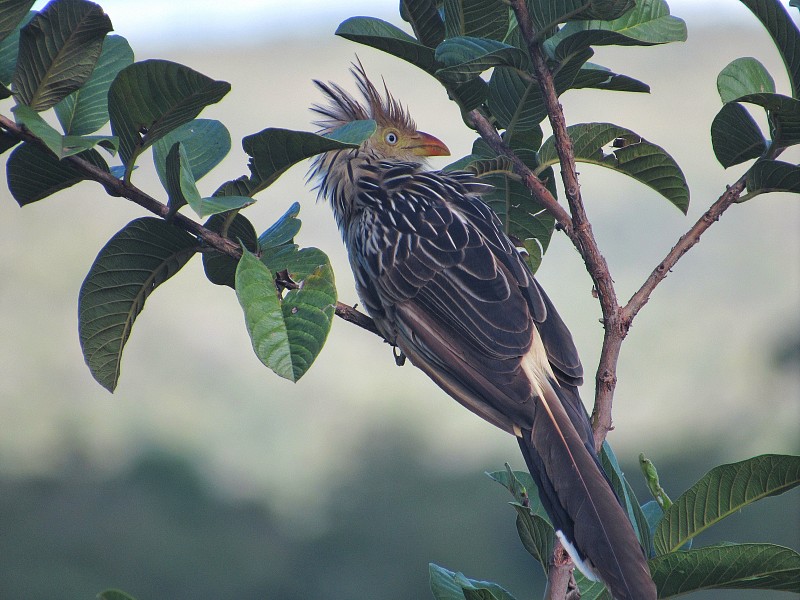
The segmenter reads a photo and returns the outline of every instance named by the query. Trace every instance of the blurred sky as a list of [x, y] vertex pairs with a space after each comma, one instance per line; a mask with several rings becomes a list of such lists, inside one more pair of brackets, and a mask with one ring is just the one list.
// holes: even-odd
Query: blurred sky
[[[392, 21], [397, 13], [398, 0], [344, 0], [335, 2], [314, 0], [233, 0], [226, 2], [215, 0], [195, 0], [189, 4], [156, 0], [107, 0], [100, 3], [115, 23], [124, 24], [124, 35], [131, 36], [131, 41], [146, 41], [157, 46], [183, 43], [189, 37], [204, 37], [203, 42], [212, 44], [249, 43], [252, 35], [271, 35], [292, 36], [307, 33], [314, 29], [328, 29], [330, 23], [337, 23], [352, 15], [368, 15]], [[671, 13], [688, 17], [707, 17], [719, 22], [747, 20], [749, 13], [744, 6], [734, 0], [669, 0]], [[39, 9], [46, 4], [46, 0], [38, 0], [33, 8]], [[787, 7], [789, 0], [781, 0]]]

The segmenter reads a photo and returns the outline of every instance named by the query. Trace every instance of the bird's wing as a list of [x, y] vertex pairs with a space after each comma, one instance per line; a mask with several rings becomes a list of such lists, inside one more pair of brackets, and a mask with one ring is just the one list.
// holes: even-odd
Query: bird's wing
[[481, 184], [466, 174], [421, 173], [414, 164], [384, 163], [360, 175], [358, 200], [363, 216], [348, 235], [359, 294], [380, 328], [412, 361], [458, 401], [488, 421], [516, 435], [554, 525], [576, 548], [581, 558], [588, 556], [619, 598], [637, 598], [637, 590], [653, 591], [647, 568], [632, 529], [594, 454], [591, 427], [576, 388], [583, 373], [570, 334], [491, 210], [479, 200]]

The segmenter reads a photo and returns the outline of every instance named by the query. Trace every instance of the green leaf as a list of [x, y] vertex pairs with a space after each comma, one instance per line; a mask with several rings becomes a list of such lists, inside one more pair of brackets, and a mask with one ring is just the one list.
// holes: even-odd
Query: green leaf
[[120, 155], [126, 167], [126, 180], [130, 177], [136, 158], [146, 148], [180, 126], [194, 119], [206, 106], [219, 102], [231, 88], [227, 82], [213, 80], [185, 66], [165, 60], [148, 60], [135, 63], [123, 69], [117, 76], [110, 87], [108, 99], [108, 108], [111, 120], [112, 131], [120, 137]]
[[501, 0], [443, 0], [445, 31], [445, 37], [450, 38], [461, 36], [468, 36], [501, 40], [505, 37], [509, 27], [509, 12], [508, 5]]
[[446, 66], [436, 71], [435, 76], [443, 82], [453, 84], [464, 83], [476, 77], [492, 67], [503, 66], [525, 69], [529, 64], [529, 60], [526, 54], [520, 49], [495, 40], [462, 36], [445, 40], [437, 47], [435, 56], [437, 60]]
[[760, 156], [766, 151], [766, 141], [758, 125], [748, 111], [738, 103], [733, 102], [724, 105], [712, 121], [711, 130], [712, 146], [716, 157], [722, 166], [726, 168]]
[[13, 80], [16, 96], [21, 103], [40, 111], [50, 108], [85, 83], [90, 76], [101, 52], [104, 37], [112, 28], [110, 20], [99, 5], [83, 0], [62, 0], [50, 3], [21, 30], [17, 68]]
[[[682, 171], [669, 154], [660, 147], [645, 140], [630, 130], [608, 123], [589, 123], [570, 126], [567, 130], [573, 142], [576, 160], [610, 168], [625, 174], [650, 187], [666, 198], [683, 212], [687, 213], [689, 202], [689, 191]], [[542, 146], [539, 156], [541, 168], [558, 162], [554, 139], [550, 137]], [[613, 142], [614, 145], [607, 154], [604, 147]]]
[[764, 108], [768, 111], [768, 116], [771, 126], [771, 136], [774, 144], [786, 147], [800, 142], [800, 100], [779, 94], [765, 93], [756, 93], [739, 97], [736, 101], [755, 104]]
[[104, 591], [97, 596], [98, 600], [134, 600], [134, 598], [126, 593], [122, 591], [113, 589], [109, 589]]
[[494, 583], [469, 579], [461, 573], [453, 572], [430, 562], [429, 567], [430, 585], [433, 596], [437, 600], [514, 600], [513, 596], [500, 586]]
[[723, 544], [682, 552], [674, 552], [651, 560], [649, 564], [651, 573], [658, 588], [658, 597], [662, 599], [706, 589], [752, 589], [800, 592], [800, 555], [792, 549], [770, 544]]
[[654, 543], [658, 555], [674, 552], [690, 539], [729, 515], [760, 499], [783, 493], [800, 484], [800, 456], [780, 455], [762, 455], [736, 463], [718, 466], [710, 471], [675, 501], [665, 514], [656, 532]]
[[275, 274], [252, 253], [245, 251], [236, 271], [236, 292], [245, 315], [245, 322], [256, 354], [260, 360], [277, 374], [292, 381], [297, 381], [309, 368], [322, 348], [333, 319], [336, 295], [330, 263], [321, 264], [301, 280], [297, 282], [300, 286], [287, 292], [281, 301], [275, 287]]
[[[7, 177], [9, 189], [15, 200], [22, 206], [35, 202], [86, 179], [84, 175], [72, 167], [68, 161], [60, 161], [54, 156], [39, 146], [24, 142], [12, 152], [7, 161]], [[77, 155], [103, 170], [108, 171], [108, 166], [100, 155], [93, 149]]]
[[540, 500], [537, 487], [530, 474], [526, 471], [512, 471], [506, 462], [505, 470], [488, 473], [486, 473], [490, 478], [505, 487], [512, 495], [517, 503], [523, 506], [526, 505], [533, 514], [548, 519], [547, 514]]
[[4, 153], [15, 146], [20, 143], [21, 140], [15, 136], [11, 134], [4, 130], [0, 130], [0, 154]]
[[784, 7], [778, 2], [770, 0], [740, 0], [744, 5], [748, 7], [766, 28], [773, 40], [783, 60], [789, 75], [792, 93], [792, 97], [797, 97], [800, 92], [800, 32]]
[[555, 541], [555, 533], [553, 527], [548, 520], [537, 514], [533, 514], [528, 508], [512, 502], [512, 507], [517, 511], [516, 527], [524, 548], [539, 562], [543, 569], [545, 574], [547, 574], [549, 561], [552, 554]]
[[383, 51], [408, 62], [420, 68], [429, 73], [433, 73], [438, 66], [434, 57], [434, 50], [418, 41], [414, 38], [390, 23], [376, 18], [368, 17], [353, 17], [342, 22], [336, 30], [335, 34], [346, 39]]
[[205, 119], [195, 119], [175, 129], [157, 141], [153, 145], [153, 158], [157, 173], [162, 184], [166, 186], [165, 179], [166, 175], [165, 168], [166, 158], [171, 148], [176, 142], [180, 142], [186, 154], [188, 166], [195, 181], [199, 180], [220, 163], [230, 150], [231, 146], [231, 138], [227, 129], [220, 121]]
[[577, 568], [573, 572], [574, 577], [580, 591], [580, 600], [612, 600], [613, 599], [603, 583], [600, 581], [593, 581], [586, 578]]
[[434, 47], [441, 43], [445, 35], [444, 24], [437, 8], [436, 0], [401, 0], [400, 6], [402, 18], [410, 23], [417, 39], [425, 46]]
[[0, 41], [4, 40], [14, 33], [15, 31], [19, 29], [24, 18], [29, 12], [35, 0], [4, 0], [0, 5]]
[[[490, 78], [488, 105], [492, 113], [497, 119], [499, 126], [510, 131], [534, 130], [547, 115], [545, 104], [538, 82], [531, 77], [521, 74], [518, 70], [505, 67], [497, 67]], [[557, 94], [560, 95], [571, 87], [581, 67], [593, 55], [590, 49], [574, 57], [570, 61], [562, 65], [554, 77], [554, 83]]]
[[118, 139], [113, 136], [63, 136], [43, 119], [40, 114], [29, 107], [24, 105], [17, 105], [11, 109], [15, 115], [15, 120], [35, 135], [60, 159], [86, 151], [98, 145], [102, 146], [113, 155], [117, 151]]
[[535, 27], [535, 30], [539, 32], [546, 32], [558, 24], [572, 18], [578, 17], [581, 13], [589, 7], [590, 3], [585, 0], [551, 0], [540, 2], [527, 2], [530, 15]]
[[83, 86], [66, 97], [54, 106], [55, 111], [65, 133], [72, 135], [85, 135], [95, 132], [109, 121], [108, 106], [108, 92], [113, 80], [122, 69], [133, 63], [134, 55], [126, 39], [120, 36], [108, 36], [103, 43], [102, 51], [91, 75]]
[[180, 208], [188, 203], [195, 205], [200, 201], [200, 195], [188, 164], [186, 153], [180, 142], [175, 142], [168, 153], [165, 162], [165, 176], [163, 182], [168, 195], [169, 218], [177, 212]]
[[649, 526], [633, 490], [624, 474], [610, 445], [604, 440], [599, 458], [604, 471], [610, 480], [612, 488], [622, 504], [625, 510], [640, 543], [648, 556], [652, 554], [652, 543]]
[[670, 15], [667, 3], [663, 0], [638, 0], [634, 9], [615, 20], [591, 20], [571, 21], [561, 28], [556, 35], [547, 40], [546, 47], [552, 49], [556, 59], [560, 60], [592, 46], [613, 45], [639, 45], [644, 46], [683, 41], [687, 40], [687, 29], [684, 21], [676, 17]]
[[586, 63], [578, 72], [570, 87], [573, 89], [592, 88], [613, 91], [649, 93], [650, 89], [649, 85], [628, 76], [614, 73], [609, 69], [603, 66], [591, 63]]
[[198, 249], [199, 245], [193, 236], [157, 218], [145, 217], [131, 222], [111, 238], [98, 255], [81, 287], [78, 304], [79, 320], [79, 337], [85, 360], [93, 376], [103, 387], [113, 392], [118, 382], [122, 352], [134, 322], [152, 291], [180, 270]]
[[[257, 234], [251, 222], [241, 214], [236, 214], [231, 216], [218, 214], [213, 216], [204, 224], [206, 228], [238, 242], [251, 252], [256, 252], [258, 248]], [[202, 253], [203, 266], [207, 279], [217, 285], [225, 285], [235, 289], [235, 273], [238, 264], [237, 260], [226, 254], [213, 250], [209, 250]]]
[[300, 208], [300, 204], [295, 201], [289, 208], [275, 223], [258, 237], [258, 246], [262, 251], [266, 251], [272, 248], [292, 243], [296, 234], [298, 233], [301, 227], [301, 222], [298, 216]]
[[[242, 139], [243, 150], [251, 157], [249, 165], [252, 175], [249, 183], [252, 194], [264, 189], [273, 183], [289, 168], [298, 162], [324, 152], [336, 149], [356, 147], [358, 143], [344, 143], [332, 138], [306, 132], [274, 128], [268, 128]], [[347, 135], [352, 134], [353, 130], [347, 130]]]
[[764, 66], [754, 58], [745, 57], [737, 59], [728, 64], [719, 74], [717, 80], [717, 88], [723, 103], [731, 102], [745, 95], [765, 92], [772, 93], [776, 91], [773, 79]]
[[19, 45], [20, 31], [37, 13], [36, 11], [29, 11], [22, 20], [11, 33], [0, 42], [0, 83], [6, 84], [10, 84], [13, 78], [16, 69]]
[[774, 160], [759, 160], [750, 169], [747, 176], [748, 200], [758, 193], [773, 192], [787, 192], [800, 193], [800, 167], [786, 162]]

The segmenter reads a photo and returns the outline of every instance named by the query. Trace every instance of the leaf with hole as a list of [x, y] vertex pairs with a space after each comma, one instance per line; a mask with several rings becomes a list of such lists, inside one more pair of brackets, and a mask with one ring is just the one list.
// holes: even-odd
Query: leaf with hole
[[792, 549], [770, 544], [722, 544], [681, 552], [673, 552], [650, 560], [649, 565], [652, 576], [658, 587], [658, 597], [662, 599], [675, 597], [692, 592], [709, 589], [750, 589], [784, 591], [800, 593], [800, 555]]
[[[23, 143], [12, 152], [7, 161], [7, 180], [10, 192], [19, 205], [23, 206], [35, 202], [88, 178], [76, 169], [67, 161], [60, 161], [50, 153], [37, 145]], [[100, 169], [108, 172], [108, 166], [102, 157], [93, 149], [78, 154], [79, 158], [83, 159]]]
[[185, 66], [165, 60], [147, 60], [134, 63], [121, 71], [111, 85], [108, 97], [108, 107], [113, 132], [120, 138], [120, 155], [126, 167], [126, 178], [129, 178], [137, 157], [146, 148], [179, 127], [195, 118], [206, 106], [219, 102], [231, 88], [229, 83], [222, 81], [216, 81]]
[[113, 392], [118, 382], [123, 349], [129, 337], [135, 320], [142, 310], [149, 295], [160, 285], [179, 271], [199, 248], [196, 238], [158, 218], [144, 217], [131, 222], [111, 238], [98, 255], [81, 287], [78, 301], [79, 337], [85, 360], [93, 376], [103, 387]]
[[800, 484], [800, 456], [780, 455], [762, 455], [736, 463], [718, 466], [710, 471], [676, 500], [666, 512], [658, 527], [654, 539], [655, 549], [658, 555], [674, 552], [689, 540], [724, 518], [763, 498], [784, 493]]
[[89, 78], [101, 52], [104, 36], [113, 29], [110, 20], [99, 5], [83, 0], [62, 0], [50, 3], [32, 19], [21, 31], [17, 66], [13, 80], [16, 96], [19, 101], [39, 112], [50, 108], [84, 84]]
[[95, 132], [109, 121], [108, 104], [108, 92], [113, 80], [122, 69], [133, 63], [134, 55], [126, 39], [120, 36], [107, 36], [104, 40], [101, 53], [90, 77], [83, 86], [66, 97], [54, 106], [56, 114], [66, 135], [85, 135]]
[[[642, 138], [630, 130], [608, 123], [587, 123], [568, 126], [567, 131], [572, 140], [576, 161], [589, 163], [612, 169], [633, 178], [658, 192], [684, 213], [689, 209], [689, 190], [684, 176], [679, 166], [664, 149]], [[556, 164], [558, 160], [554, 138], [550, 137], [543, 145], [539, 153], [540, 167]], [[611, 144], [608, 152], [604, 149]]]
[[281, 299], [275, 287], [275, 274], [252, 253], [245, 251], [236, 270], [235, 287], [255, 353], [260, 361], [280, 376], [296, 382], [309, 368], [320, 352], [331, 326], [336, 300], [336, 293], [330, 263], [321, 264], [297, 283], [299, 288], [288, 290]]

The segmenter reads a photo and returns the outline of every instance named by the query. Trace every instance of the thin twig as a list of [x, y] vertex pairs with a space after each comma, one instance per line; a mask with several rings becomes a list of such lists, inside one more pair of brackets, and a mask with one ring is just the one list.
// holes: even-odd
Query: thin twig
[[[124, 198], [138, 205], [161, 218], [166, 218], [170, 213], [169, 207], [138, 188], [115, 177], [109, 172], [98, 167], [79, 156], [73, 155], [62, 160], [87, 178], [101, 184], [109, 195]], [[180, 213], [174, 213], [171, 223], [196, 236], [203, 242], [216, 250], [237, 260], [241, 258], [242, 252], [240, 245]], [[365, 314], [348, 305], [337, 302], [334, 312], [337, 316], [364, 329], [382, 337], [373, 320]], [[51, 152], [40, 139], [25, 128], [0, 114], [0, 129], [21, 140], [39, 146], [46, 152]]]

